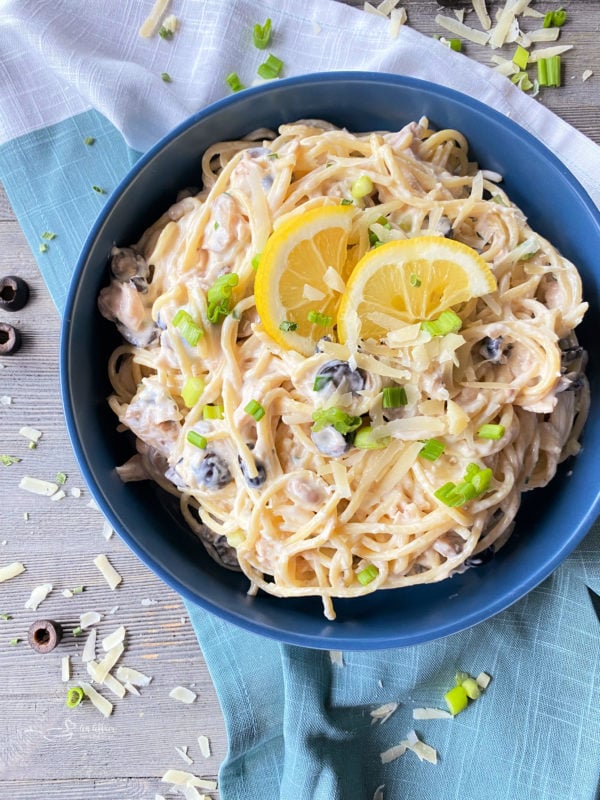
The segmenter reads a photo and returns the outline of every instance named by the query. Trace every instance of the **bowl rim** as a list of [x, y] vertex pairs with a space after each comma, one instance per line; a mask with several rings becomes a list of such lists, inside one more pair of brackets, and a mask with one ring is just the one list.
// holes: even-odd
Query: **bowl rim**
[[233, 94], [211, 103], [180, 122], [139, 157], [110, 194], [84, 241], [69, 284], [60, 336], [60, 388], [67, 430], [80, 470], [92, 497], [117, 534], [149, 569], [188, 602], [246, 630], [285, 643], [320, 649], [371, 650], [408, 646], [435, 640], [470, 628], [493, 617], [525, 596], [547, 578], [567, 557], [583, 539], [600, 511], [600, 492], [553, 555], [506, 592], [453, 621], [429, 626], [425, 635], [418, 633], [400, 638], [394, 632], [374, 638], [358, 638], [344, 629], [335, 630], [334, 622], [332, 635], [310, 635], [248, 618], [241, 607], [239, 614], [225, 609], [205, 598], [200, 598], [140, 547], [123, 526], [95, 480], [85, 458], [79, 437], [72, 400], [68, 365], [72, 333], [72, 318], [80, 281], [93, 245], [120, 196], [136, 177], [165, 147], [198, 123], [225, 108], [238, 103], [241, 97], [260, 97], [271, 92], [276, 87], [300, 87], [316, 83], [333, 85], [350, 82], [374, 83], [378, 86], [400, 86], [431, 93], [491, 117], [534, 145], [548, 162], [568, 180], [579, 200], [595, 220], [600, 231], [600, 212], [581, 183], [556, 155], [542, 142], [515, 121], [483, 102], [451, 88], [410, 76], [357, 70], [307, 74], [279, 80], [244, 90], [243, 94]]

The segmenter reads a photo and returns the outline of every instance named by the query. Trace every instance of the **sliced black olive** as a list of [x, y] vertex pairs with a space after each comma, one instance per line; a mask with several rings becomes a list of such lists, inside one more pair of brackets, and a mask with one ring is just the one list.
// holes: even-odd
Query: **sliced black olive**
[[258, 488], [266, 481], [266, 470], [263, 463], [259, 460], [255, 460], [257, 475], [253, 477], [249, 476], [247, 467], [242, 458], [238, 455], [238, 461], [243, 475], [248, 485], [252, 488]]
[[488, 563], [495, 557], [495, 549], [494, 545], [490, 545], [489, 547], [474, 555], [468, 557], [463, 564], [468, 567], [477, 567]]
[[363, 369], [358, 368], [353, 370], [347, 361], [333, 360], [322, 365], [318, 371], [314, 381], [315, 392], [329, 387], [338, 388], [342, 391], [356, 393], [364, 389], [366, 382], [366, 375]]
[[209, 489], [219, 489], [231, 482], [232, 476], [228, 466], [224, 459], [214, 453], [208, 453], [201, 462], [196, 472], [198, 481], [203, 484]]
[[18, 351], [21, 345], [22, 340], [20, 331], [11, 325], [4, 323], [0, 323], [0, 355], [12, 355]]
[[17, 311], [23, 308], [26, 304], [29, 298], [29, 286], [24, 280], [17, 276], [10, 275], [0, 279], [0, 308], [7, 311]]
[[33, 649], [40, 653], [47, 653], [53, 650], [61, 640], [63, 633], [61, 625], [50, 620], [36, 620], [30, 627], [28, 631], [28, 642]]

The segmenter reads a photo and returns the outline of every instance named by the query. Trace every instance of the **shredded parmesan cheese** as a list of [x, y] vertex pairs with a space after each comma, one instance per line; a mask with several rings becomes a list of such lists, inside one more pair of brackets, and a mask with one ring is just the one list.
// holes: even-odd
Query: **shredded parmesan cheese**
[[481, 672], [476, 678], [476, 683], [480, 688], [485, 690], [489, 685], [491, 681], [491, 676], [485, 672]]
[[536, 62], [542, 59], [549, 58], [557, 55], [561, 55], [569, 50], [573, 49], [573, 45], [556, 45], [556, 46], [538, 49], [531, 52], [529, 56], [529, 63]]
[[91, 661], [95, 660], [96, 653], [97, 628], [92, 628], [89, 633], [82, 654], [82, 662], [87, 663]]
[[104, 678], [103, 685], [121, 699], [125, 696], [126, 692], [126, 687], [117, 680], [113, 675], [109, 673]]
[[586, 69], [582, 74], [582, 81], [584, 82], [588, 80], [593, 75], [593, 71], [590, 69]]
[[461, 37], [479, 45], [486, 45], [491, 37], [489, 33], [476, 30], [458, 21], [457, 19], [438, 14], [435, 18], [435, 22], [439, 25], [457, 36]]
[[343, 656], [342, 651], [336, 650], [329, 650], [330, 659], [331, 663], [336, 666], [340, 667], [344, 667]]
[[198, 738], [198, 743], [200, 751], [203, 757], [209, 758], [211, 754], [210, 742], [209, 738], [205, 735], [199, 735]]
[[25, 567], [22, 563], [18, 562], [14, 562], [6, 566], [0, 568], [0, 583], [13, 578], [17, 576], [25, 571]]
[[105, 637], [102, 641], [102, 645], [104, 652], [109, 651], [119, 644], [121, 644], [124, 640], [126, 631], [124, 626], [120, 626], [111, 634]]
[[52, 583], [46, 583], [36, 587], [33, 589], [29, 598], [25, 604], [25, 608], [32, 610], [36, 610], [40, 604], [44, 601], [53, 588]]
[[315, 287], [305, 283], [303, 289], [303, 298], [304, 298], [310, 301], [319, 301], [325, 298], [325, 294], [320, 290]]
[[23, 476], [19, 484], [19, 488], [29, 492], [43, 496], [52, 496], [59, 489], [58, 484], [28, 476]]
[[475, 12], [482, 27], [484, 31], [489, 31], [491, 27], [491, 20], [488, 13], [486, 6], [486, 0], [472, 0], [472, 5]]
[[189, 765], [193, 764], [193, 759], [188, 755], [187, 751], [188, 747], [183, 747], [175, 746], [176, 751], [181, 757], [185, 762], [185, 763]]
[[122, 582], [122, 576], [113, 568], [105, 554], [100, 554], [94, 559], [94, 563], [101, 573], [107, 582], [112, 591]]
[[340, 274], [334, 268], [329, 266], [323, 276], [323, 280], [328, 287], [334, 291], [339, 293], [343, 293], [345, 289], [345, 284]]
[[92, 611], [90, 612], [85, 612], [80, 615], [80, 628], [85, 629], [96, 624], [102, 619], [102, 615], [97, 612]]
[[71, 672], [70, 657], [71, 656], [67, 655], [62, 657], [61, 662], [61, 678], [63, 682], [68, 682], [70, 679]]
[[387, 721], [398, 708], [398, 702], [391, 702], [382, 705], [370, 712], [370, 714], [373, 723], [379, 721], [380, 725]]
[[188, 786], [204, 789], [211, 791], [216, 789], [217, 785], [216, 781], [200, 778], [191, 773], [180, 770], [167, 770], [161, 780], [164, 782], [173, 784], [177, 786]]
[[185, 687], [177, 686], [169, 692], [169, 697], [176, 700], [186, 704], [190, 704], [194, 702], [197, 696], [195, 693]]
[[149, 685], [152, 679], [152, 678], [132, 668], [124, 666], [120, 666], [117, 671], [116, 675], [118, 679], [124, 682], [128, 682], [135, 686], [145, 687]]
[[448, 711], [436, 708], [425, 707], [423, 708], [414, 708], [412, 712], [412, 716], [414, 720], [424, 720], [453, 718], [453, 715]]
[[141, 26], [139, 32], [139, 36], [146, 38], [152, 37], [157, 31], [160, 25], [163, 15], [166, 13], [170, 0], [156, 0], [150, 13]]
[[81, 681], [79, 684], [85, 695], [89, 698], [92, 703], [105, 717], [109, 717], [111, 715], [113, 708], [113, 704], [101, 695], [87, 682]]
[[389, 32], [390, 38], [395, 39], [398, 37], [401, 28], [407, 21], [407, 13], [404, 7], [400, 8], [392, 9], [390, 16], [390, 23]]
[[25, 426], [19, 429], [19, 433], [20, 435], [37, 444], [42, 436], [42, 432], [32, 427]]

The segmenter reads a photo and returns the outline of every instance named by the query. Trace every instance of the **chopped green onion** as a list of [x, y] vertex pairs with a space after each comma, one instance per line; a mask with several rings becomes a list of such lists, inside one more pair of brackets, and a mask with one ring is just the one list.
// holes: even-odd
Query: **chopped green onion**
[[66, 704], [69, 708], [73, 708], [79, 705], [82, 701], [84, 696], [84, 692], [80, 687], [76, 686], [69, 689], [67, 693]]
[[462, 52], [462, 43], [461, 39], [457, 38], [449, 38], [448, 42], [450, 49], [457, 52]]
[[203, 419], [207, 420], [224, 419], [224, 409], [223, 405], [216, 404], [214, 405], [207, 405], [203, 407]]
[[433, 438], [425, 441], [424, 445], [419, 452], [419, 456], [433, 462], [437, 460], [445, 451], [445, 443]]
[[257, 270], [259, 266], [260, 260], [262, 253], [258, 253], [253, 257], [251, 261], [251, 265], [254, 270]]
[[516, 85], [523, 91], [528, 91], [534, 87], [534, 85], [529, 78], [528, 73], [524, 71], [520, 71], [511, 76], [511, 81]]
[[370, 564], [359, 572], [357, 574], [357, 579], [362, 585], [366, 585], [370, 583], [379, 576], [379, 572], [378, 568], [374, 565]]
[[92, 190], [99, 194], [105, 194], [107, 193], [106, 190], [101, 187], [97, 185], [92, 185]]
[[475, 679], [470, 676], [466, 676], [468, 677], [462, 681], [461, 685], [464, 689], [469, 699], [474, 700], [478, 699], [481, 695], [481, 691]]
[[199, 400], [203, 392], [204, 392], [205, 384], [204, 380], [200, 377], [191, 376], [187, 380], [182, 390], [182, 398], [185, 404], [189, 408], [193, 408]]
[[79, 594], [84, 592], [84, 586], [77, 586], [79, 587], [75, 587], [71, 590], [73, 594]]
[[270, 18], [267, 18], [266, 22], [262, 26], [258, 23], [255, 24], [253, 30], [253, 42], [255, 47], [259, 49], [265, 49], [269, 44], [271, 37], [272, 22]]
[[322, 374], [320, 375], [316, 375], [314, 381], [312, 389], [313, 391], [318, 392], [322, 390], [332, 379], [331, 375]]
[[389, 386], [383, 388], [383, 393], [382, 408], [396, 408], [404, 406], [408, 404], [408, 400], [405, 388], [401, 386]]
[[505, 426], [498, 424], [483, 424], [477, 431], [477, 437], [485, 439], [498, 440], [504, 436], [505, 432]]
[[279, 329], [285, 332], [296, 331], [299, 325], [294, 321], [284, 320], [279, 324]]
[[211, 323], [217, 324], [230, 313], [230, 307], [233, 287], [237, 286], [239, 282], [239, 276], [235, 273], [229, 273], [220, 276], [207, 291], [207, 317]]
[[319, 325], [325, 327], [331, 326], [333, 322], [333, 317], [321, 313], [313, 310], [310, 310], [307, 316], [308, 321], [314, 324]]
[[194, 430], [187, 431], [186, 439], [189, 443], [196, 447], [201, 449], [205, 449], [207, 445], [207, 439], [201, 434]]
[[67, 477], [66, 473], [62, 472], [58, 472], [55, 478], [55, 482], [60, 485], [64, 485], [67, 481]]
[[9, 620], [12, 618], [10, 614], [6, 613], [2, 613], [1, 615], [0, 613], [0, 619], [5, 620]]
[[16, 646], [20, 641], [20, 639], [18, 638], [14, 638], [9, 640], [9, 645], [12, 646]]
[[467, 673], [463, 671], [460, 671], [455, 674], [455, 685], [460, 685], [471, 676]]
[[262, 78], [268, 80], [278, 77], [283, 66], [283, 61], [272, 54], [269, 54], [267, 60], [258, 67], [257, 74]]
[[274, 153], [271, 153], [266, 157], [270, 160], [275, 160], [279, 158], [279, 154], [276, 152], [272, 152]]
[[11, 456], [3, 453], [0, 457], [0, 461], [3, 465], [8, 466], [18, 463], [23, 459], [15, 456]]
[[237, 92], [243, 90], [245, 87], [241, 82], [237, 73], [236, 72], [232, 72], [227, 75], [225, 80], [233, 92]]
[[388, 446], [391, 441], [391, 437], [374, 438], [372, 434], [372, 428], [369, 426], [364, 426], [357, 431], [353, 442], [354, 446], [360, 449], [382, 449]]
[[173, 38], [174, 32], [173, 30], [168, 28], [163, 25], [159, 29], [158, 33], [160, 37], [166, 40], [170, 40]]
[[336, 407], [331, 407], [313, 412], [312, 417], [314, 423], [312, 427], [313, 432], [317, 432], [331, 424], [339, 433], [346, 434], [355, 430], [361, 426], [363, 419], [359, 416], [353, 416]]
[[519, 45], [516, 49], [514, 55], [513, 53], [512, 62], [521, 70], [525, 70], [527, 66], [529, 58], [529, 51], [523, 47]]
[[32, 450], [37, 448], [37, 443], [34, 441], [30, 441], [28, 445], [28, 448]]
[[48, 245], [45, 243], [41, 243], [38, 249], [40, 253], [44, 253], [48, 251]]
[[324, 326], [331, 325], [334, 319], [330, 316], [314, 310], [310, 310], [307, 315], [307, 320], [312, 323]]
[[409, 282], [412, 287], [416, 287], [417, 288], [421, 286], [422, 284], [421, 280], [415, 273], [411, 273], [409, 277]]
[[266, 412], [263, 406], [256, 400], [253, 399], [248, 402], [244, 408], [244, 411], [254, 418], [257, 422], [261, 420], [264, 416]]
[[434, 492], [434, 496], [448, 507], [458, 507], [463, 505], [467, 502], [483, 494], [489, 487], [493, 474], [490, 468], [481, 468], [476, 464], [472, 463], [468, 465], [462, 482], [457, 484], [451, 481], [446, 483]]
[[462, 319], [453, 311], [447, 308], [436, 320], [426, 320], [421, 323], [421, 329], [427, 331], [432, 336], [443, 336], [452, 333], [458, 332], [462, 326]]
[[73, 630], [72, 633], [74, 637], [77, 637], [81, 635], [83, 631], [83, 630], [80, 626], [76, 626]]
[[46, 231], [41, 234], [41, 238], [45, 240], [52, 240], [56, 238], [57, 234], [52, 232]]
[[84, 144], [88, 146], [93, 146], [91, 145], [95, 144], [96, 140], [94, 137], [88, 136], [84, 138]]
[[171, 83], [172, 79], [169, 73], [165, 72], [164, 72], [162, 73], [161, 74], [161, 78], [163, 82], [167, 83]]
[[343, 206], [349, 206], [353, 205], [353, 201], [347, 198], [343, 198], [345, 199], [342, 199], [340, 205]]
[[454, 687], [444, 694], [444, 698], [450, 712], [454, 715], [458, 714], [466, 708], [468, 704], [468, 696], [466, 691], [462, 684]]
[[354, 181], [351, 186], [351, 194], [356, 199], [360, 199], [368, 195], [373, 191], [374, 187], [373, 183], [370, 177], [366, 175], [362, 175]]
[[559, 55], [541, 59], [537, 63], [539, 85], [543, 87], [559, 87], [561, 84], [561, 60]]
[[543, 28], [558, 27], [562, 27], [566, 21], [567, 17], [567, 11], [562, 8], [556, 9], [558, 10], [546, 12], [543, 22]]
[[195, 347], [203, 334], [202, 328], [197, 324], [188, 312], [184, 309], [179, 309], [173, 318], [172, 323], [182, 337], [190, 346]]
[[376, 246], [382, 242], [380, 240], [376, 233], [369, 228], [368, 230], [368, 234], [369, 242], [372, 247]]

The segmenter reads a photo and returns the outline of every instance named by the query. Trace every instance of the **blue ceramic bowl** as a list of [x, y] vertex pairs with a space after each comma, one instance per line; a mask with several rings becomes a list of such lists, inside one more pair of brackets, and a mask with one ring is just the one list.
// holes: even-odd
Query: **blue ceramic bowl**
[[65, 315], [61, 359], [62, 386], [67, 422], [78, 460], [92, 494], [115, 530], [150, 568], [181, 595], [213, 613], [248, 630], [291, 643], [326, 649], [377, 649], [421, 643], [465, 629], [491, 617], [519, 599], [547, 577], [582, 540], [599, 511], [600, 485], [597, 456], [600, 439], [600, 374], [597, 359], [590, 359], [592, 406], [579, 456], [561, 469], [548, 488], [525, 495], [512, 538], [491, 563], [436, 584], [379, 592], [361, 599], [336, 601], [337, 621], [325, 620], [320, 599], [279, 599], [264, 595], [249, 599], [247, 578], [217, 566], [163, 495], [149, 482], [123, 484], [113, 469], [131, 454], [127, 438], [115, 432], [115, 419], [104, 400], [110, 391], [104, 366], [117, 340], [115, 330], [96, 310], [96, 297], [108, 278], [107, 265], [112, 243], [130, 244], [173, 202], [178, 190], [197, 180], [202, 152], [217, 140], [240, 138], [251, 130], [303, 118], [322, 118], [355, 131], [394, 130], [425, 114], [435, 126], [455, 128], [467, 135], [474, 157], [484, 167], [502, 173], [507, 194], [527, 213], [532, 227], [547, 237], [580, 268], [590, 310], [578, 333], [584, 345], [593, 350], [593, 320], [597, 319], [600, 290], [600, 215], [584, 190], [554, 155], [515, 123], [473, 99], [437, 85], [410, 78], [353, 72], [324, 74], [279, 81], [223, 99], [187, 120], [143, 156], [109, 199], [86, 242], [72, 282]]

